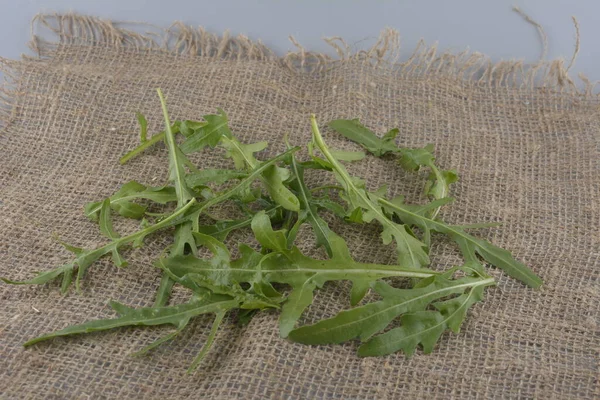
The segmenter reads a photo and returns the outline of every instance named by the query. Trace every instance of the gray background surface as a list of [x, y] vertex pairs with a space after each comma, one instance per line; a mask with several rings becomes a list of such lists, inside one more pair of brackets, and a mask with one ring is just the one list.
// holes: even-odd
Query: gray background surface
[[253, 0], [173, 0], [169, 1], [129, 0], [78, 1], [74, 0], [0, 0], [0, 57], [17, 58], [22, 53], [28, 52], [27, 43], [30, 37], [30, 21], [35, 14], [41, 12], [65, 12], [72, 11], [116, 20], [143, 21], [166, 27], [177, 19], [191, 25], [201, 25], [214, 33], [229, 29], [233, 33], [243, 33], [254, 39], [260, 39], [281, 55], [294, 48], [287, 38], [292, 34], [307, 49], [332, 53], [331, 49], [320, 40], [324, 36], [340, 36], [357, 49], [368, 47], [383, 28], [388, 26], [398, 29], [402, 36], [403, 58], [408, 57], [421, 37], [431, 44], [437, 41], [441, 49], [461, 51], [467, 48], [490, 55], [494, 60], [507, 59], [522, 59], [529, 62], [538, 60], [542, 51], [541, 41], [535, 28], [512, 10], [512, 5], [517, 5], [545, 28], [549, 42], [548, 58], [571, 58], [575, 44], [575, 30], [571, 20], [572, 14], [578, 18], [581, 28], [581, 52], [571, 71], [575, 74], [582, 72], [593, 80], [600, 79], [600, 72], [596, 67], [600, 60], [600, 52], [594, 42], [600, 35], [600, 2], [596, 0], [457, 0], [450, 1], [332, 0]]

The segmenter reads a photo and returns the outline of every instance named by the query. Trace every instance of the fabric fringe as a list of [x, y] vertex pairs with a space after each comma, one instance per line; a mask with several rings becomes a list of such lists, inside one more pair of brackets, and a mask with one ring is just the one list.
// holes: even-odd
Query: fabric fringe
[[0, 58], [0, 72], [2, 72], [4, 76], [4, 81], [0, 83], [0, 130], [8, 127], [16, 115], [17, 107], [16, 109], [16, 104], [19, 92], [17, 87], [19, 80], [18, 74], [16, 73], [17, 69], [13, 67], [14, 60], [12, 61]]
[[[355, 51], [340, 37], [332, 37], [323, 39], [337, 53], [337, 59], [326, 54], [308, 51], [291, 36], [290, 40], [297, 50], [280, 57], [259, 41], [254, 41], [243, 35], [232, 36], [227, 31], [221, 36], [177, 22], [167, 29], [144, 23], [108, 21], [93, 17], [74, 14], [39, 14], [32, 20], [32, 40], [30, 45], [37, 57], [23, 56], [28, 59], [51, 57], [57, 47], [66, 45], [101, 46], [124, 50], [168, 52], [183, 57], [205, 57], [226, 60], [277, 62], [294, 73], [317, 74], [342, 66], [346, 63], [360, 63], [367, 67], [380, 69], [389, 73], [412, 77], [441, 76], [470, 81], [482, 86], [493, 87], [541, 88], [545, 90], [587, 97], [598, 97], [594, 90], [597, 84], [580, 74], [580, 82], [576, 83], [569, 73], [579, 51], [579, 25], [573, 16], [576, 33], [575, 51], [567, 67], [564, 59], [545, 60], [547, 45], [543, 28], [521, 11], [516, 11], [537, 28], [544, 44], [543, 56], [537, 63], [527, 64], [520, 60], [492, 62], [489, 56], [468, 50], [457, 54], [446, 51], [439, 51], [436, 44], [428, 47], [422, 39], [407, 61], [399, 61], [401, 52], [399, 31], [389, 28], [382, 31], [376, 43], [368, 49]], [[4, 59], [0, 64], [0, 68], [10, 79], [0, 91], [0, 120], [7, 121], [12, 111], [16, 79], [10, 76], [10, 61]], [[33, 31], [45, 31], [54, 36], [54, 41], [47, 40]]]

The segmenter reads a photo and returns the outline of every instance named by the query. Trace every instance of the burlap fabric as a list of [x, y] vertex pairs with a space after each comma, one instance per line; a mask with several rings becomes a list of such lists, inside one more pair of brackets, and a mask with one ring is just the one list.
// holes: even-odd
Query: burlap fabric
[[[369, 51], [353, 52], [339, 40], [330, 41], [340, 54], [336, 60], [300, 49], [282, 58], [243, 37], [219, 37], [177, 25], [157, 35], [139, 34], [93, 18], [68, 15], [37, 20], [54, 31], [56, 40], [32, 42], [37, 55], [17, 61], [1, 60], [10, 84], [4, 86], [0, 143], [0, 275], [20, 280], [69, 260], [70, 256], [51, 236], [57, 232], [66, 242], [87, 247], [103, 242], [96, 226], [81, 214], [85, 202], [105, 198], [131, 178], [156, 185], [166, 180], [166, 151], [163, 145], [122, 167], [116, 160], [137, 143], [135, 111], [147, 114], [152, 130], [160, 129], [162, 117], [154, 88], [160, 87], [166, 93], [173, 119], [198, 118], [221, 107], [228, 112], [233, 130], [245, 141], [270, 140], [272, 151], [282, 150], [282, 135], [288, 132], [294, 143], [303, 145], [310, 136], [308, 113], [315, 112], [320, 121], [358, 117], [377, 132], [399, 126], [401, 144], [414, 147], [434, 142], [441, 166], [458, 169], [462, 180], [452, 188], [457, 203], [444, 211], [444, 219], [454, 222], [503, 221], [503, 226], [477, 233], [512, 251], [543, 278], [546, 285], [536, 292], [494, 270], [499, 283], [469, 315], [460, 335], [445, 334], [433, 354], [418, 354], [407, 360], [401, 353], [382, 358], [357, 358], [355, 345], [308, 347], [279, 339], [275, 313], [263, 313], [242, 329], [231, 320], [223, 326], [211, 354], [192, 376], [184, 372], [204, 341], [211, 320], [200, 318], [180, 337], [141, 359], [127, 356], [168, 329], [128, 329], [56, 340], [24, 350], [20, 344], [34, 336], [87, 320], [114, 315], [105, 303], [112, 298], [133, 306], [150, 305], [160, 276], [150, 263], [170, 238], [169, 231], [148, 241], [146, 247], [126, 254], [131, 266], [120, 271], [106, 260], [91, 267], [80, 294], [59, 295], [57, 285], [24, 288], [0, 284], [0, 398], [166, 398], [264, 399], [297, 398], [440, 398], [486, 398], [591, 399], [600, 397], [600, 229], [600, 105], [589, 84], [578, 91], [560, 60], [529, 66], [516, 62], [491, 63], [479, 54], [441, 54], [423, 45], [408, 62], [395, 63], [399, 48], [395, 32], [387, 31]], [[407, 192], [417, 202], [422, 181], [399, 170], [393, 160], [371, 158], [352, 166], [352, 172], [368, 179], [370, 188], [391, 182], [391, 193]], [[353, 253], [361, 261], [393, 262], [395, 251], [380, 244], [376, 226], [332, 226], [348, 240]], [[332, 313], [348, 305], [346, 286], [330, 284], [321, 292], [305, 320]], [[442, 269], [458, 261], [453, 245], [436, 237], [434, 264]], [[221, 156], [208, 152], [194, 160], [202, 165], [227, 165]], [[355, 148], [325, 129], [326, 138], [333, 146]], [[120, 230], [135, 229], [133, 224], [121, 224]]]

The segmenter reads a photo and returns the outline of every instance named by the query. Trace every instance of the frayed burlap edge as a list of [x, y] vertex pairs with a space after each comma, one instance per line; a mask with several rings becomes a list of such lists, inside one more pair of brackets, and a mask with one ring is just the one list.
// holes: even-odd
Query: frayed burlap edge
[[[166, 30], [147, 23], [110, 21], [94, 17], [74, 14], [40, 14], [35, 16], [31, 23], [32, 37], [30, 45], [36, 56], [24, 56], [27, 60], [49, 58], [60, 45], [103, 46], [121, 50], [168, 52], [183, 57], [207, 57], [215, 59], [234, 60], [277, 61], [294, 73], [317, 74], [351, 61], [358, 62], [404, 76], [442, 76], [465, 80], [484, 86], [507, 86], [532, 89], [536, 88], [581, 97], [598, 97], [594, 90], [599, 82], [592, 82], [582, 74], [578, 74], [580, 81], [576, 82], [569, 73], [579, 51], [579, 25], [573, 16], [576, 37], [574, 54], [568, 63], [564, 59], [546, 60], [547, 40], [542, 27], [519, 9], [514, 9], [539, 30], [544, 46], [541, 59], [535, 63], [526, 63], [521, 60], [504, 60], [493, 62], [487, 55], [467, 50], [457, 53], [439, 50], [436, 44], [428, 46], [422, 39], [407, 61], [399, 61], [401, 54], [400, 35], [395, 29], [387, 28], [382, 31], [375, 44], [368, 49], [355, 51], [340, 37], [331, 37], [322, 39], [336, 51], [337, 59], [325, 54], [308, 51], [291, 36], [290, 40], [298, 50], [279, 57], [259, 40], [255, 42], [244, 35], [233, 36], [227, 31], [220, 35], [208, 32], [202, 27], [194, 28], [177, 21]], [[9, 78], [0, 92], [0, 111], [3, 121], [10, 120], [12, 98], [18, 93], [14, 62], [0, 58], [0, 68]], [[35, 33], [41, 31], [51, 32], [53, 41]]]
[[[547, 50], [546, 38], [542, 27], [516, 7], [515, 11], [537, 28], [541, 35], [544, 47], [540, 61], [528, 64], [521, 60], [505, 60], [494, 62], [487, 55], [467, 50], [457, 53], [439, 51], [437, 44], [429, 46], [421, 39], [407, 61], [400, 61], [401, 49], [399, 32], [391, 28], [383, 29], [375, 44], [368, 49], [355, 51], [340, 37], [331, 37], [322, 39], [336, 51], [337, 59], [325, 54], [308, 51], [290, 35], [290, 40], [298, 50], [279, 57], [259, 40], [255, 42], [244, 35], [233, 36], [227, 31], [220, 35], [208, 32], [203, 27], [193, 27], [177, 22], [165, 29], [147, 23], [110, 21], [94, 17], [75, 14], [37, 14], [31, 22], [32, 39], [29, 45], [36, 55], [23, 57], [28, 60], [51, 58], [58, 47], [65, 45], [102, 46], [125, 51], [167, 52], [182, 57], [203, 57], [226, 60], [246, 60], [278, 62], [292, 73], [318, 74], [333, 68], [338, 68], [349, 62], [358, 62], [372, 68], [382, 69], [405, 77], [438, 76], [469, 81], [477, 85], [496, 87], [507, 86], [542, 90], [586, 98], [600, 96], [595, 90], [599, 82], [592, 82], [582, 74], [577, 75], [581, 81], [577, 82], [568, 74], [579, 51], [579, 27], [577, 20], [573, 17], [576, 34], [575, 50], [567, 66], [565, 59], [544, 60]], [[14, 106], [19, 96], [18, 62], [0, 58], [0, 69], [5, 75], [5, 82], [0, 87], [0, 127], [7, 127], [15, 114]], [[38, 31], [45, 31], [51, 35], [38, 35]]]

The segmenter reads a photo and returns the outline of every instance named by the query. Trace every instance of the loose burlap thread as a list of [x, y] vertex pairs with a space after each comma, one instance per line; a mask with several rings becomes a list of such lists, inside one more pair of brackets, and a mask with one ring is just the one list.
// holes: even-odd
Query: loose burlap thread
[[[393, 398], [488, 398], [599, 399], [600, 306], [600, 105], [589, 81], [581, 90], [569, 76], [562, 59], [529, 65], [516, 61], [491, 63], [485, 55], [441, 53], [422, 44], [408, 61], [398, 63], [399, 35], [388, 29], [368, 51], [353, 52], [339, 37], [327, 40], [339, 53], [336, 59], [302, 49], [279, 58], [261, 44], [242, 36], [216, 35], [178, 24], [154, 34], [140, 34], [107, 21], [76, 15], [40, 16], [35, 24], [51, 29], [56, 40], [33, 39], [34, 56], [15, 61], [1, 60], [2, 69], [9, 81], [0, 94], [0, 275], [21, 280], [70, 260], [70, 256], [52, 237], [56, 234], [71, 244], [90, 248], [103, 242], [96, 225], [82, 215], [83, 204], [107, 197], [130, 179], [154, 185], [166, 182], [167, 150], [161, 145], [122, 167], [117, 159], [137, 144], [135, 111], [146, 114], [152, 132], [161, 128], [161, 115], [155, 87], [166, 92], [172, 119], [197, 119], [221, 106], [229, 115], [233, 131], [244, 141], [269, 140], [269, 155], [284, 148], [282, 137], [287, 133], [295, 144], [305, 144], [310, 138], [309, 115], [313, 111], [322, 123], [335, 118], [358, 118], [378, 133], [399, 126], [399, 144], [409, 147], [433, 143], [441, 166], [458, 170], [462, 179], [451, 190], [457, 202], [443, 211], [443, 218], [454, 223], [501, 221], [503, 226], [475, 233], [511, 251], [544, 279], [542, 290], [532, 290], [491, 268], [499, 286], [487, 290], [486, 299], [470, 312], [460, 334], [444, 334], [433, 353], [372, 358], [357, 358], [355, 344], [310, 347], [279, 339], [275, 313], [264, 312], [242, 328], [232, 318], [222, 327], [213, 350], [193, 375], [184, 372], [207, 336], [210, 318], [198, 318], [181, 336], [144, 357], [127, 356], [168, 331], [168, 327], [127, 329], [59, 339], [23, 350], [22, 343], [35, 336], [88, 320], [114, 316], [106, 304], [111, 298], [133, 306], [150, 305], [160, 277], [151, 262], [169, 242], [170, 232], [153, 236], [143, 248], [126, 253], [131, 266], [119, 270], [106, 259], [91, 267], [79, 294], [60, 295], [56, 283], [41, 287], [0, 285], [0, 398], [173, 398], [257, 399], [302, 398], [388, 399]], [[370, 158], [350, 166], [352, 173], [365, 178], [372, 189], [389, 182], [391, 195], [405, 192], [412, 201], [420, 201], [422, 178], [405, 173], [390, 159]], [[376, 225], [352, 226], [333, 224], [359, 261], [393, 263], [394, 249], [381, 245]], [[347, 287], [342, 283], [326, 285], [305, 317], [307, 322], [348, 306]], [[455, 247], [436, 235], [432, 255], [436, 269], [459, 263]], [[194, 159], [201, 166], [226, 166], [222, 155], [207, 152]], [[357, 148], [325, 128], [326, 140], [334, 147]], [[123, 223], [117, 226], [124, 231], [135, 229], [135, 224]], [[174, 302], [184, 299], [184, 292], [176, 292]], [[248, 238], [242, 232], [229, 243]], [[309, 241], [300, 245], [312, 252]]]

